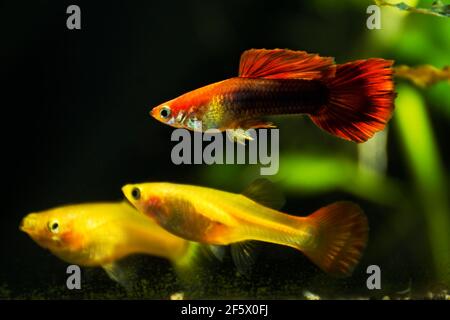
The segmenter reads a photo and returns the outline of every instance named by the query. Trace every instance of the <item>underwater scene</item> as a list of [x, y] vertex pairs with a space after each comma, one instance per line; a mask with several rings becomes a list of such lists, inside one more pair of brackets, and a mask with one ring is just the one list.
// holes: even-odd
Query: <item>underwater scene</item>
[[232, 1], [150, 1], [146, 2], [66, 1], [1, 2], [2, 73], [7, 81], [3, 89], [3, 204], [0, 227], [0, 300], [194, 300], [258, 299], [262, 300], [450, 300], [450, 153], [446, 144], [450, 119], [450, 2], [444, 0]]

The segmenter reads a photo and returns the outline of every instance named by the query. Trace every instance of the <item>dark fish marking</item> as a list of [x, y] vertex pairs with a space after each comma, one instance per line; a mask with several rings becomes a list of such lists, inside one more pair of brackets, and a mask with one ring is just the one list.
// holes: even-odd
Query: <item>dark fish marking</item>
[[240, 116], [259, 116], [283, 114], [287, 114], [314, 113], [327, 103], [329, 98], [329, 90], [323, 82], [315, 80], [289, 79], [238, 79], [236, 88], [231, 88], [230, 93], [224, 96], [223, 104], [228, 111]]

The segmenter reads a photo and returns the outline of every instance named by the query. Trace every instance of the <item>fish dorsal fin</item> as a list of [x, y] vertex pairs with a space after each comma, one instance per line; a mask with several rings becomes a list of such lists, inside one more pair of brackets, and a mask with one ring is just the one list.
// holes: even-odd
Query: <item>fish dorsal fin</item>
[[275, 49], [271, 50], [263, 49], [251, 49], [244, 52], [241, 56], [239, 70], [239, 77], [250, 78], [281, 79], [297, 79], [312, 80], [325, 79], [334, 77], [336, 68], [334, 62], [334, 58], [330, 57], [322, 57], [316, 54], [310, 54], [304, 51], [294, 51], [286, 49]]
[[254, 249], [254, 245], [252, 241], [246, 241], [242, 242], [234, 243], [231, 246], [231, 255], [234, 263], [239, 273], [243, 275], [248, 275], [250, 272], [252, 267], [256, 261]]
[[259, 178], [252, 182], [241, 194], [251, 199], [260, 204], [273, 209], [279, 210], [284, 206], [285, 202], [285, 198], [283, 194], [280, 189], [276, 187], [274, 183], [267, 179], [263, 178]]

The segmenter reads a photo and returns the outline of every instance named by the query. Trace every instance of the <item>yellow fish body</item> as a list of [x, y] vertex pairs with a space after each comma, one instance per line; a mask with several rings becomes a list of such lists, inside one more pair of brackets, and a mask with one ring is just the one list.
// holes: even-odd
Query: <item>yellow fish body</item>
[[40, 246], [49, 250], [55, 255], [68, 263], [91, 267], [100, 266], [104, 268], [113, 279], [119, 281], [116, 268], [115, 262], [132, 254], [148, 254], [168, 259], [175, 264], [185, 263], [188, 255], [192, 252], [192, 248], [195, 244], [173, 235], [162, 228], [151, 219], [140, 213], [127, 202], [113, 202], [109, 203], [94, 203], [70, 205], [55, 208], [41, 212], [28, 214], [21, 222], [20, 229], [26, 233]]
[[147, 183], [126, 185], [122, 189], [129, 201], [139, 210], [152, 218], [165, 229], [176, 235], [189, 240], [214, 245], [226, 245], [249, 240], [256, 240], [289, 246], [302, 251], [317, 265], [326, 272], [338, 276], [346, 276], [350, 274], [360, 258], [367, 242], [368, 228], [367, 219], [359, 206], [350, 202], [338, 202], [322, 208], [307, 217], [300, 217], [286, 214], [261, 204], [269, 205], [273, 194], [267, 181], [261, 180], [249, 188], [247, 194], [238, 194], [197, 186], [166, 183]]

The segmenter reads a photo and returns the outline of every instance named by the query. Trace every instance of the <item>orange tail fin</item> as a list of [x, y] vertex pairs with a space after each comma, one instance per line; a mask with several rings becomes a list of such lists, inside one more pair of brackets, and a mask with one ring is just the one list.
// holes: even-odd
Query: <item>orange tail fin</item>
[[331, 78], [327, 81], [330, 91], [330, 102], [316, 114], [312, 114], [311, 117], [315, 124], [324, 130], [336, 136], [349, 140], [357, 142], [363, 142], [372, 137], [374, 133], [383, 129], [391, 117], [394, 107], [393, 101], [395, 97], [394, 86], [392, 78], [393, 72], [392, 67], [393, 61], [375, 58], [372, 59], [355, 61], [337, 66], [335, 77]]
[[368, 224], [367, 219], [362, 210], [359, 206], [351, 202], [342, 201], [331, 204], [318, 210], [307, 218], [318, 228], [316, 244], [312, 249], [304, 248], [301, 249], [313, 262], [326, 272], [335, 276], [342, 277], [349, 276], [359, 261], [366, 244], [368, 236]]

